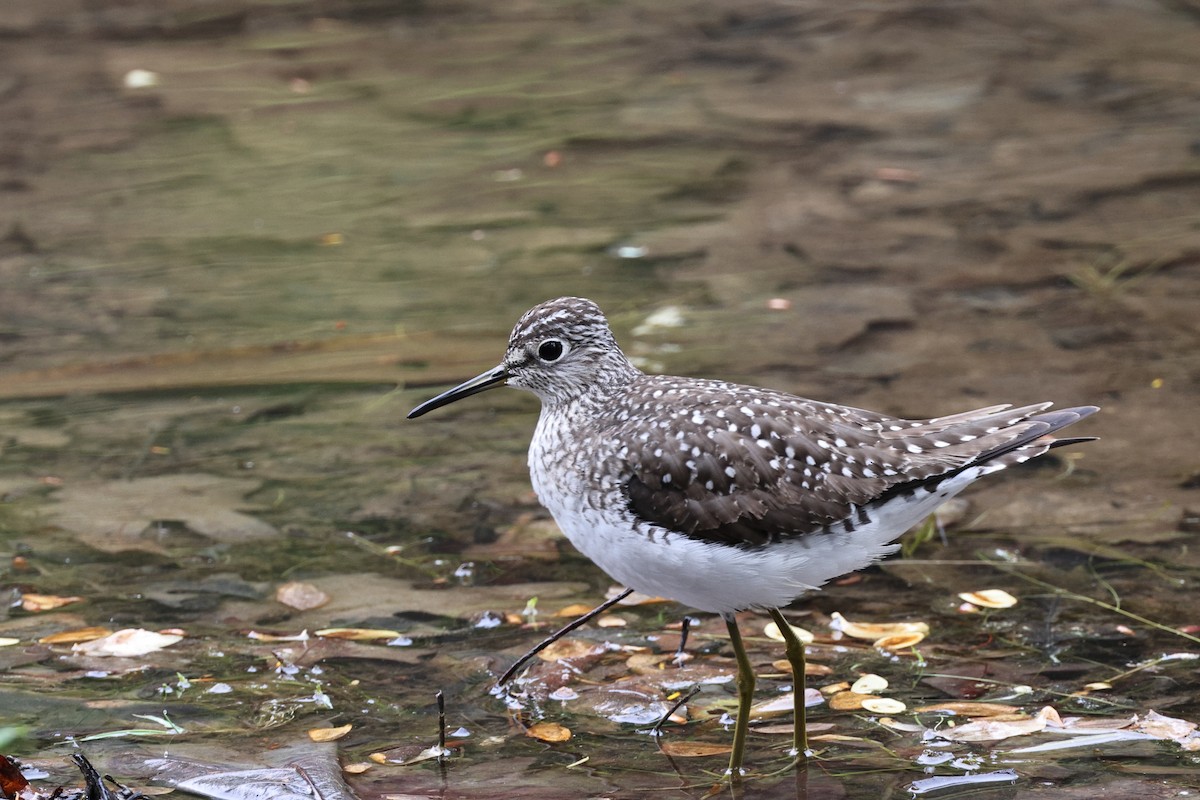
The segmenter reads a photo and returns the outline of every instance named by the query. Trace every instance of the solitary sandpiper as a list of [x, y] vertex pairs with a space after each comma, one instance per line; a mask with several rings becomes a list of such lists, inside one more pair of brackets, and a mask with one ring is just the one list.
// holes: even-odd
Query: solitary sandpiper
[[644, 374], [621, 351], [600, 308], [590, 300], [566, 296], [527, 310], [514, 327], [500, 365], [412, 409], [409, 419], [492, 387], [506, 385], [534, 392], [543, 406], [527, 457], [534, 490], [570, 541], [615, 580], [639, 592], [666, 597], [724, 617], [738, 664], [738, 706], [729, 774], [740, 776], [755, 678], [735, 620], [735, 612], [754, 608], [771, 614], [784, 636], [795, 683], [795, 749], [802, 759], [807, 750], [804, 713], [804, 649], [778, 609], [833, 578], [864, 567], [896, 551], [898, 537], [980, 477], [1085, 438], [1053, 438], [1049, 434], [1099, 410], [1092, 405], [1047, 412], [1050, 402], [1015, 408], [997, 405], [932, 419], [914, 420], [806, 399], [773, 390], [712, 380]]

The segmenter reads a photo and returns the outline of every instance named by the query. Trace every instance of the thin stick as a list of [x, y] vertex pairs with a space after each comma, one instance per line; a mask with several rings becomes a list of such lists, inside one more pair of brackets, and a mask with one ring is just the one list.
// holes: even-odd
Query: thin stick
[[652, 730], [653, 735], [657, 737], [661, 734], [661, 729], [665, 722], [679, 710], [682, 706], [693, 698], [702, 688], [698, 685], [694, 686], [671, 707], [656, 724]]
[[524, 664], [554, 642], [606, 611], [632, 594], [633, 590], [628, 588], [622, 592], [571, 622], [548, 637], [522, 656], [501, 676], [496, 685], [503, 687]]

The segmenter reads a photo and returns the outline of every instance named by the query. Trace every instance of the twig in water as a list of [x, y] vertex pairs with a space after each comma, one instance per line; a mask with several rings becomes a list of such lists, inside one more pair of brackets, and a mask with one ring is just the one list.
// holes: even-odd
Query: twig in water
[[522, 656], [501, 676], [496, 685], [501, 687], [505, 685], [524, 664], [554, 642], [603, 613], [632, 594], [633, 589], [625, 589], [623, 592], [606, 601], [582, 616], [574, 620], [548, 637]]

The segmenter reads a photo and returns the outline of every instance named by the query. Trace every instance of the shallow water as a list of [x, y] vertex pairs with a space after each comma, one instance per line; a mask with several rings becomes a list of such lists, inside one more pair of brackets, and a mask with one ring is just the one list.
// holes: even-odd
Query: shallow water
[[[670, 666], [684, 609], [661, 603], [619, 609], [613, 627], [584, 627], [573, 666], [539, 661], [508, 706], [488, 691], [498, 672], [564, 619], [557, 611], [600, 603], [609, 581], [561, 540], [531, 495], [523, 459], [537, 404], [518, 392], [494, 392], [410, 423], [402, 417], [417, 402], [496, 363], [513, 320], [530, 304], [564, 293], [593, 297], [609, 312], [621, 343], [646, 369], [727, 378], [917, 417], [999, 402], [1103, 405], [1080, 433], [1103, 439], [980, 485], [947, 535], [910, 539], [902, 558], [837, 584], [793, 609], [796, 623], [814, 632], [812, 687], [881, 674], [906, 710], [889, 716], [824, 704], [811, 708], [817, 757], [802, 783], [788, 767], [788, 717], [766, 720], [750, 739], [753, 796], [906, 797], [915, 780], [1016, 769], [1017, 780], [938, 790], [939, 796], [1176, 795], [1199, 788], [1187, 735], [1017, 756], [1006, 751], [1054, 740], [1044, 729], [1002, 741], [931, 743], [921, 731], [956, 727], [933, 704], [984, 700], [1094, 720], [1150, 713], [1199, 722], [1195, 639], [1198, 341], [1194, 309], [1200, 285], [1194, 14], [1182, 4], [820, 6], [761, 2], [740, 9], [641, 3], [414, 6], [360, 3], [324, 10], [233, 0], [203, 10], [149, 3], [11, 9], [0, 55], [0, 361], [0, 589], [79, 600], [48, 610], [7, 609], [1, 625], [0, 730], [17, 737], [3, 748], [71, 783], [71, 739], [138, 730], [80, 744], [99, 766], [133, 784], [151, 779], [146, 757], [161, 754], [235, 766], [270, 764], [273, 751], [308, 742], [308, 729], [353, 724], [343, 739], [303, 751], [304, 759], [370, 767], [343, 775], [361, 796], [702, 796], [723, 771], [724, 755], [667, 758], [643, 725], [612, 720], [662, 716], [685, 684], [703, 688], [658, 742], [726, 744], [732, 663], [720, 620], [701, 619], [684, 669]], [[94, 626], [183, 631], [183, 641], [141, 657], [93, 657], [41, 638]], [[917, 647], [890, 655], [831, 629], [833, 611], [862, 622], [926, 621], [931, 633]], [[436, 691], [445, 692], [452, 758], [397, 767], [370, 755], [437, 742]], [[764, 701], [791, 685], [758, 618], [744, 619]], [[958, 593], [1003, 587], [1020, 601], [1011, 609], [966, 613]], [[275, 599], [288, 581], [325, 592], [327, 604], [302, 612]], [[310, 638], [332, 626], [385, 630], [381, 640]], [[570, 741], [552, 744], [526, 735], [537, 721], [570, 728]], [[155, 86], [124, 86], [132, 69], [153, 71]], [[166, 714], [185, 734], [141, 717]]]

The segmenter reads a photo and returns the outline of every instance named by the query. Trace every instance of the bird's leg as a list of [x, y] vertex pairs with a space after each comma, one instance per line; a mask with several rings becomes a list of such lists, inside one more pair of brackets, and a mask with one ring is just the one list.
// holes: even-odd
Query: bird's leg
[[807, 759], [808, 749], [806, 722], [806, 667], [805, 648], [781, 612], [773, 607], [769, 612], [785, 641], [786, 655], [793, 672], [794, 708], [794, 753], [802, 764]]
[[738, 694], [738, 705], [733, 736], [733, 745], [729, 765], [729, 773], [733, 781], [740, 780], [743, 774], [742, 767], [749, 722], [749, 717], [755, 685], [755, 677], [751, 663], [745, 649], [734, 615], [731, 613], [724, 616], [738, 668], [736, 683]]
[[540, 652], [572, 631], [588, 622], [623, 600], [634, 591], [627, 587], [623, 592], [607, 600], [595, 608], [569, 623], [543, 640], [522, 656], [501, 676], [496, 685], [501, 688], [513, 677], [520, 667]]
[[680, 641], [672, 663], [681, 668], [689, 658], [686, 652], [686, 647], [692, 622], [692, 617], [685, 615], [681, 620]]

